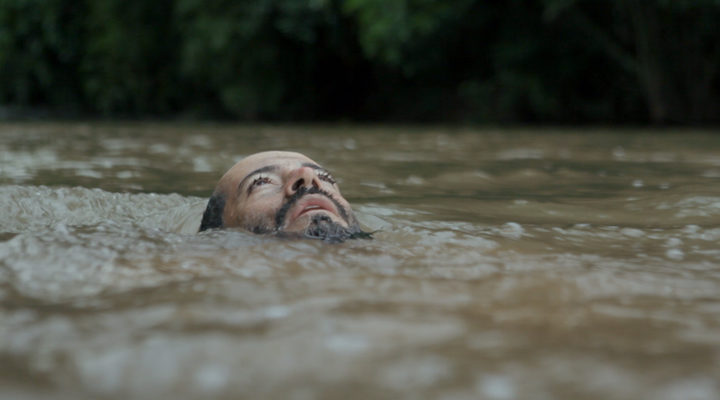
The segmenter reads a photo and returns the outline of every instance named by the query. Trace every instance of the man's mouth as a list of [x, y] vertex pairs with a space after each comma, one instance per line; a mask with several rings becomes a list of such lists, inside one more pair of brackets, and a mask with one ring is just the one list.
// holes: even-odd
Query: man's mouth
[[302, 216], [308, 214], [319, 211], [324, 211], [338, 216], [338, 210], [331, 200], [322, 195], [307, 195], [302, 197], [291, 210], [288, 217], [288, 221], [293, 221]]
[[309, 189], [301, 188], [276, 212], [275, 221], [276, 230], [281, 230], [285, 227], [293, 223], [299, 217], [307, 215], [311, 217], [316, 214], [323, 212], [334, 216], [345, 224], [350, 224], [348, 211], [344, 209], [340, 203], [331, 196], [333, 195], [314, 187]]

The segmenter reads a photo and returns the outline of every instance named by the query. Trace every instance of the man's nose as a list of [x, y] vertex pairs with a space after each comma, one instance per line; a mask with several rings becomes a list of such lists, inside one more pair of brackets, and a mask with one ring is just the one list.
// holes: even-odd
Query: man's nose
[[302, 187], [308, 188], [315, 187], [319, 187], [319, 182], [314, 170], [308, 167], [300, 167], [291, 172], [287, 181], [285, 190], [287, 196], [292, 196]]

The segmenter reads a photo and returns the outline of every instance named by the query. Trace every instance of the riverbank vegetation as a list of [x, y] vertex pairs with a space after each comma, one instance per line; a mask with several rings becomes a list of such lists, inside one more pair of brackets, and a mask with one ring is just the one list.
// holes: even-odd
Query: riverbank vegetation
[[50, 114], [113, 117], [165, 117], [226, 118], [249, 121], [397, 121], [414, 122], [611, 123], [700, 124], [720, 121], [720, 0], [514, 0], [498, 2], [475, 0], [153, 0], [0, 0], [0, 114], [10, 115], [23, 110], [44, 110]]

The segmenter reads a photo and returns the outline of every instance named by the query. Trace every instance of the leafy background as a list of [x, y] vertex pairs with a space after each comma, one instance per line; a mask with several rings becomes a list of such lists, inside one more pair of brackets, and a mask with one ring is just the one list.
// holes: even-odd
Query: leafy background
[[501, 2], [474, 0], [85, 0], [0, 0], [0, 116], [11, 118], [21, 116], [228, 119], [248, 121], [363, 121], [512, 123], [610, 123], [699, 124], [720, 123], [720, 0], [510, 0]]

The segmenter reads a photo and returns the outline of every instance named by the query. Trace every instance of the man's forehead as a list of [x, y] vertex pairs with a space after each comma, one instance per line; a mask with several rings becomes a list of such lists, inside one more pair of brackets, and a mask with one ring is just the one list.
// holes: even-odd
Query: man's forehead
[[249, 156], [236, 163], [230, 170], [228, 170], [221, 180], [218, 186], [235, 185], [256, 172], [269, 172], [275, 169], [286, 167], [293, 167], [303, 165], [317, 167], [317, 164], [310, 158], [300, 153], [279, 151], [270, 151], [266, 152], [258, 153]]
[[275, 151], [268, 152], [264, 152], [251, 155], [241, 160], [238, 164], [243, 166], [243, 169], [253, 170], [259, 168], [271, 165], [281, 166], [285, 164], [314, 163], [310, 158], [300, 153]]
[[284, 167], [290, 167], [294, 168], [301, 165], [317, 165], [314, 161], [307, 157], [299, 153], [287, 152], [265, 152], [252, 155], [247, 157], [236, 164], [235, 179], [241, 179], [257, 170], [269, 171], [283, 168]]

